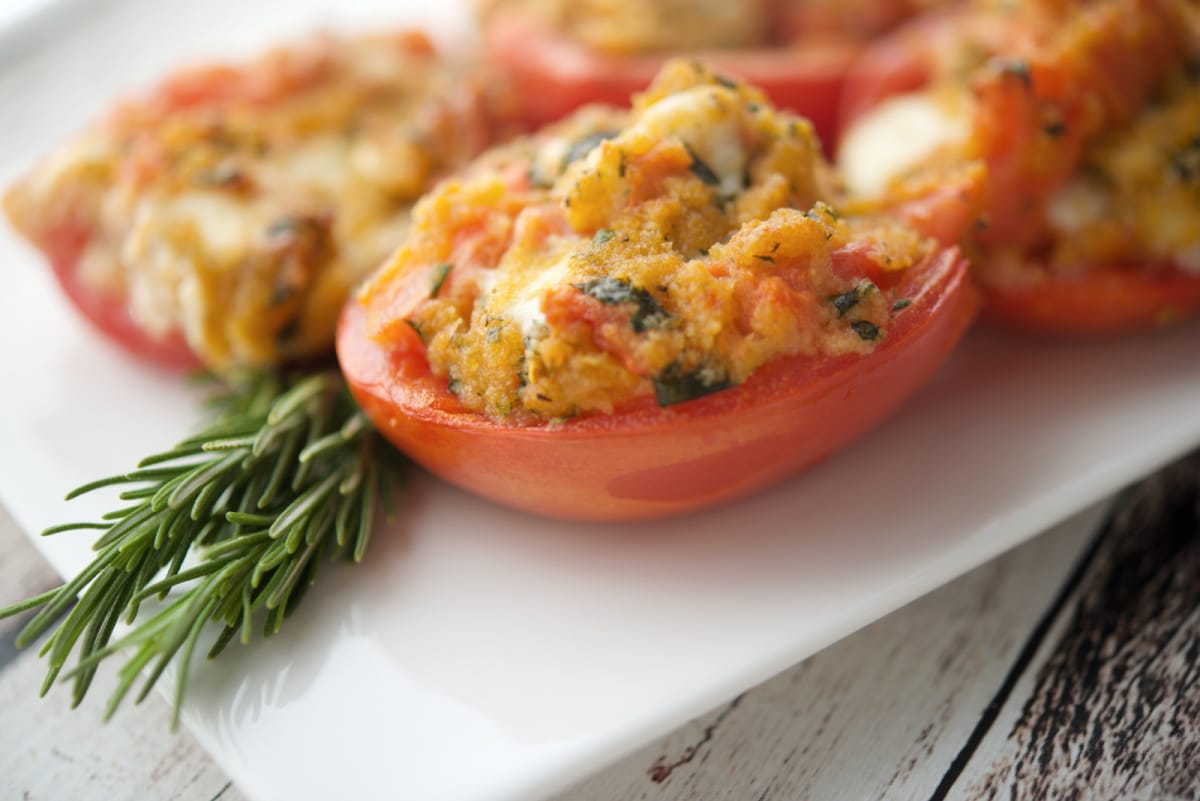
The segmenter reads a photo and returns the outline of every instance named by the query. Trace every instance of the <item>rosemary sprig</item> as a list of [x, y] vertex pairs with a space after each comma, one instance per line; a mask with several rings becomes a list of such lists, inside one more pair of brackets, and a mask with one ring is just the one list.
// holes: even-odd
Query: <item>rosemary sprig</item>
[[[126, 648], [130, 653], [105, 714], [110, 718], [145, 669], [149, 669], [136, 700], [143, 700], [172, 659], [179, 654], [174, 723], [186, 688], [191, 655], [209, 622], [224, 626], [207, 656], [216, 657], [235, 636], [249, 643], [259, 614], [264, 637], [278, 631], [315, 579], [321, 562], [334, 557], [360, 561], [367, 547], [377, 508], [390, 505], [390, 492], [403, 464], [369, 426], [335, 369], [288, 378], [268, 373], [250, 374], [226, 381], [223, 391], [209, 400], [214, 418], [204, 430], [167, 451], [143, 459], [135, 471], [86, 484], [68, 495], [69, 499], [106, 486], [129, 486], [119, 497], [129, 504], [104, 516], [101, 522], [72, 523], [47, 529], [44, 534], [99, 528], [95, 559], [76, 576], [54, 590], [0, 610], [0, 619], [36, 608], [40, 609], [18, 635], [17, 646], [25, 647], [53, 627], [40, 653], [49, 660], [42, 695], [60, 678], [72, 680], [74, 704], [82, 702], [100, 663]], [[149, 601], [154, 612], [138, 620], [139, 609]], [[77, 662], [63, 673], [72, 652], [78, 650]], [[114, 638], [121, 620], [132, 627]]]

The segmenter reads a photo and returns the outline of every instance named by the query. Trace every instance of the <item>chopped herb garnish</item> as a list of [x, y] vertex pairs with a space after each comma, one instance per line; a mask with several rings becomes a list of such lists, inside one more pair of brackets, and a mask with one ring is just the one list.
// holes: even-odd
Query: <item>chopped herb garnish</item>
[[602, 303], [612, 305], [627, 303], [635, 304], [636, 308], [630, 322], [631, 326], [635, 332], [640, 333], [652, 328], [660, 328], [667, 324], [671, 316], [658, 304], [650, 293], [644, 288], [635, 288], [623, 280], [607, 276], [575, 285], [576, 288]]
[[738, 88], [738, 83], [732, 79], [719, 74], [715, 74], [714, 79], [719, 85], [728, 89], [735, 90]]
[[587, 135], [573, 142], [564, 157], [562, 164], [563, 170], [576, 161], [585, 157], [602, 142], [615, 137], [618, 133], [611, 131], [602, 131]]
[[692, 158], [692, 162], [689, 168], [692, 173], [703, 182], [710, 186], [719, 186], [720, 180], [716, 174], [707, 163], [704, 162], [695, 152], [690, 145], [685, 145], [689, 154]]
[[714, 380], [702, 370], [683, 374], [676, 365], [671, 365], [652, 381], [658, 405], [663, 407], [699, 398], [728, 388], [733, 385], [727, 380]]
[[772, 256], [755, 254], [754, 257], [755, 259], [771, 264], [775, 264], [775, 260]]
[[830, 300], [838, 312], [840, 316], [844, 316], [849, 310], [853, 308], [869, 293], [877, 287], [868, 279], [862, 279], [852, 289], [831, 297]]
[[592, 244], [594, 246], [599, 246], [604, 244], [611, 240], [615, 235], [614, 231], [607, 229], [599, 229], [593, 237]]
[[879, 327], [875, 324], [865, 320], [860, 320], [851, 323], [851, 327], [859, 336], [863, 341], [873, 341], [877, 339], [879, 335]]
[[894, 301], [891, 307], [891, 312], [897, 312], [906, 308], [912, 304], [912, 300], [907, 298], [902, 299], [898, 299]]
[[451, 269], [451, 263], [443, 263], [433, 267], [433, 278], [429, 298], [435, 298], [444, 284]]

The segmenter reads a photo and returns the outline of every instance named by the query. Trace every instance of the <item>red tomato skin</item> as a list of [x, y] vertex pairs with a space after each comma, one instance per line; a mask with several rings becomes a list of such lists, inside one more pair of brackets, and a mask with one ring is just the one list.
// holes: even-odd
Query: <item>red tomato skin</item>
[[[490, 17], [482, 35], [485, 58], [501, 67], [517, 89], [519, 112], [525, 122], [534, 127], [554, 122], [580, 106], [595, 102], [627, 107], [631, 95], [647, 88], [669, 55], [620, 56], [596, 53], [564, 36], [546, 30], [512, 13]], [[775, 105], [809, 118], [828, 149], [836, 140], [838, 107], [845, 74], [861, 49], [857, 44], [832, 39], [788, 47], [689, 53], [716, 71], [749, 82], [763, 91]]]
[[120, 295], [99, 291], [80, 282], [78, 275], [79, 260], [89, 240], [89, 233], [81, 227], [63, 227], [46, 234], [41, 245], [52, 267], [53, 273], [60, 287], [71, 303], [96, 330], [131, 354], [163, 368], [181, 372], [197, 369], [201, 363], [180, 333], [174, 332], [161, 339], [150, 336], [131, 316], [126, 298]]
[[1004, 326], [1036, 333], [1078, 337], [1113, 335], [1166, 327], [1200, 313], [1200, 276], [1182, 272], [1169, 265], [1152, 266], [1091, 268], [1085, 276], [1077, 278], [1044, 278], [1025, 287], [984, 287], [984, 315], [988, 320]]
[[826, 457], [885, 418], [930, 378], [976, 315], [977, 297], [967, 278], [967, 267], [957, 250], [949, 248], [915, 269], [912, 304], [895, 315], [885, 337], [869, 355], [819, 359], [796, 357], [781, 359], [760, 368], [743, 385], [663, 409], [650, 399], [610, 415], [589, 416], [554, 425], [524, 426], [506, 425], [464, 410], [442, 381], [432, 376], [415, 336], [391, 351], [367, 336], [363, 307], [352, 299], [344, 309], [337, 340], [339, 360], [355, 398], [378, 429], [412, 459], [436, 475], [494, 501], [541, 514], [565, 518], [599, 520], [647, 519], [679, 514], [743, 497], [781, 480]]

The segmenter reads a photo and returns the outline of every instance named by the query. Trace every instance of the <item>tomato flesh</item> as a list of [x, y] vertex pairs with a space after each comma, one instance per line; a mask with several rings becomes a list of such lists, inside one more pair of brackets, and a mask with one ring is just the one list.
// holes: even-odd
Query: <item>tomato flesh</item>
[[537, 426], [508, 425], [464, 409], [442, 380], [432, 375], [416, 337], [390, 348], [367, 335], [364, 307], [353, 298], [344, 309], [337, 338], [339, 361], [354, 395], [375, 426], [402, 451], [436, 475], [495, 501], [541, 514], [578, 519], [613, 520], [653, 518], [685, 512], [742, 497], [778, 481], [829, 455], [883, 419], [929, 379], [972, 320], [977, 304], [964, 261], [956, 249], [948, 249], [909, 269], [900, 284], [912, 304], [895, 314], [885, 337], [869, 354], [828, 358], [788, 357], [767, 364], [738, 386], [664, 409], [649, 398], [608, 415], [601, 414]]

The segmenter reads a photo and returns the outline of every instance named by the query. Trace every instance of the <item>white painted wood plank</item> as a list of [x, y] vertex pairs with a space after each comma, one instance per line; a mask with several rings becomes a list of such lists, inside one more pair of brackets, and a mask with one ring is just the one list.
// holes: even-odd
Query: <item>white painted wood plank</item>
[[[246, 801], [187, 733], [170, 734], [170, 708], [156, 693], [140, 706], [124, 708], [108, 726], [101, 723], [104, 704], [116, 681], [112, 670], [100, 671], [90, 694], [79, 709], [71, 710], [68, 687], [58, 687], [44, 699], [37, 697], [46, 667], [32, 648], [0, 668], [0, 798], [27, 801], [62, 801], [66, 799], [103, 799], [113, 801]], [[44, 559], [30, 546], [6, 512], [0, 506], [0, 607], [55, 585], [59, 581]], [[0, 655], [6, 654], [16, 627], [14, 621], [0, 621]]]
[[27, 801], [62, 801], [66, 799], [104, 799], [108, 801], [245, 801], [211, 759], [185, 732], [170, 734], [170, 709], [156, 694], [140, 706], [120, 710], [117, 718], [106, 726], [101, 721], [104, 703], [116, 682], [111, 672], [100, 673], [90, 695], [79, 709], [71, 710], [68, 688], [62, 686], [43, 699], [37, 698], [45, 667], [32, 651], [26, 653], [0, 673], [0, 798]]
[[746, 694], [736, 706], [720, 708], [560, 797], [557, 801], [609, 801], [616, 799], [767, 801], [774, 799], [927, 799], [975, 725], [1017, 653], [1090, 536], [1098, 511], [1087, 514], [1093, 525], [1067, 525], [1054, 530], [886, 618]]
[[1138, 488], [1134, 498], [1122, 507], [1122, 514], [1054, 626], [947, 799], [974, 801], [1016, 798], [1094, 798], [1112, 801], [1195, 801], [1200, 798], [1200, 580], [1200, 457], [1199, 453]]

